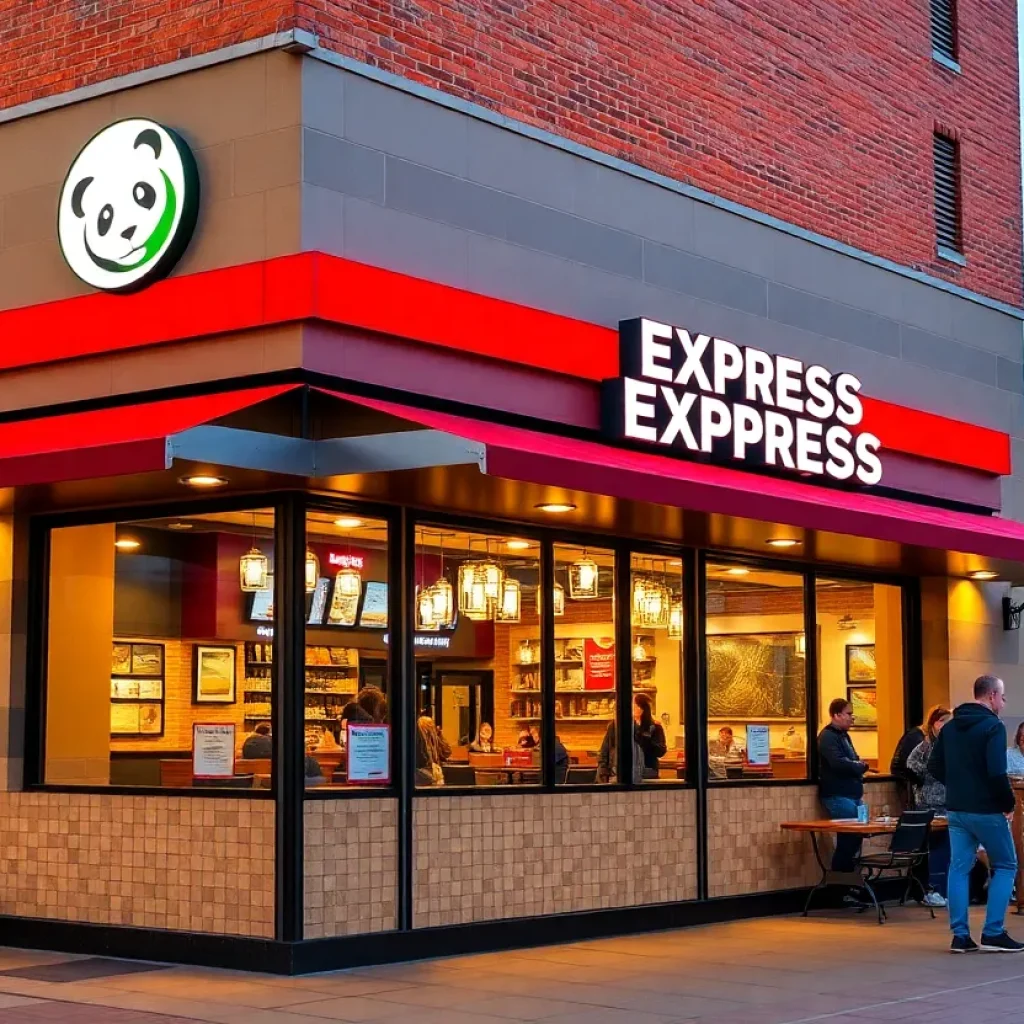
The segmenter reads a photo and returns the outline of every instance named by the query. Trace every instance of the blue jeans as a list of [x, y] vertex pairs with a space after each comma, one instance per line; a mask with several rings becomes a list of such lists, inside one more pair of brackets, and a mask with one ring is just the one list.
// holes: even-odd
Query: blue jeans
[[[836, 845], [832, 859], [831, 870], [838, 872], [853, 872], [862, 846], [862, 839], [856, 835], [838, 834], [836, 840]], [[822, 797], [821, 801], [831, 819], [851, 819], [857, 817], [858, 809], [862, 802], [851, 798], [836, 796], [834, 797]]]
[[1005, 931], [1005, 915], [1013, 890], [1017, 861], [1008, 821], [1001, 814], [977, 814], [950, 811], [948, 815], [951, 861], [948, 879], [948, 906], [951, 930], [955, 936], [969, 936], [970, 930], [968, 914], [969, 900], [969, 875], [975, 863], [978, 845], [985, 847], [992, 870], [982, 937], [993, 937]]
[[928, 877], [929, 887], [943, 897], [947, 897], [948, 885], [948, 873], [950, 861], [950, 844], [948, 831], [943, 830], [935, 830], [930, 833], [928, 865]]

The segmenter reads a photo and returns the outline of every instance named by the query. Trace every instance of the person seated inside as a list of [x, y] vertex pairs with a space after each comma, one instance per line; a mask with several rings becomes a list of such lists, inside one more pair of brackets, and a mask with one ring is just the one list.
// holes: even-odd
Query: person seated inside
[[719, 729], [717, 740], [711, 742], [709, 746], [709, 767], [712, 775], [718, 778], [727, 778], [727, 771], [729, 767], [741, 767], [746, 761], [746, 752], [744, 747], [735, 740], [732, 728], [728, 726], [724, 726]]
[[269, 722], [262, 722], [256, 725], [253, 733], [246, 737], [241, 750], [241, 758], [246, 759], [271, 759], [273, 754], [273, 743], [271, 737], [271, 726]]
[[1015, 734], [1013, 745], [1007, 751], [1007, 772], [1008, 776], [1024, 777], [1024, 721], [1018, 727]]
[[366, 685], [359, 692], [356, 698], [356, 703], [369, 717], [370, 721], [378, 723], [387, 722], [388, 712], [387, 698], [381, 689], [373, 685]]
[[305, 783], [307, 786], [323, 784], [325, 780], [323, 774], [320, 764], [314, 756], [312, 756], [316, 748], [316, 741], [307, 741], [304, 762], [304, 767]]
[[482, 722], [479, 727], [475, 740], [469, 745], [469, 753], [494, 753], [498, 750], [493, 741], [493, 728], [488, 722]]
[[421, 786], [426, 785], [445, 785], [442, 765], [451, 755], [451, 748], [438, 727], [429, 715], [424, 714], [418, 718], [416, 740], [416, 784]]

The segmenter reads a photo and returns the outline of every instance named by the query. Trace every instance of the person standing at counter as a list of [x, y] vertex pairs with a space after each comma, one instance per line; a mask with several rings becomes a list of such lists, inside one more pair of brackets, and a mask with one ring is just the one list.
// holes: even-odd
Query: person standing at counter
[[658, 779], [659, 761], [667, 753], [667, 744], [664, 729], [660, 723], [654, 721], [652, 703], [648, 694], [636, 693], [633, 700], [634, 740], [643, 755], [642, 778], [647, 779]]
[[971, 937], [969, 919], [969, 876], [976, 862], [978, 847], [984, 846], [992, 871], [980, 949], [993, 952], [1024, 952], [1024, 944], [1013, 940], [1005, 931], [1005, 916], [1014, 885], [1017, 861], [1008, 819], [1015, 808], [1015, 797], [1007, 775], [1007, 732], [998, 717], [1005, 706], [1005, 683], [996, 676], [982, 675], [974, 681], [974, 700], [958, 706], [950, 722], [939, 733], [928, 760], [928, 772], [945, 785], [951, 852], [951, 864], [948, 882], [948, 904], [953, 953], [973, 952], [979, 948]]
[[475, 740], [470, 744], [469, 753], [492, 753], [496, 752], [496, 748], [493, 742], [493, 728], [488, 722], [482, 722], [479, 727]]
[[[863, 778], [868, 768], [867, 763], [859, 758], [849, 736], [849, 731], [854, 722], [852, 703], [843, 698], [836, 698], [829, 706], [830, 722], [822, 730], [818, 738], [820, 769], [819, 796], [830, 817], [834, 819], [855, 819], [863, 799]], [[838, 872], [853, 872], [862, 842], [857, 835], [841, 834], [837, 836], [831, 869]]]

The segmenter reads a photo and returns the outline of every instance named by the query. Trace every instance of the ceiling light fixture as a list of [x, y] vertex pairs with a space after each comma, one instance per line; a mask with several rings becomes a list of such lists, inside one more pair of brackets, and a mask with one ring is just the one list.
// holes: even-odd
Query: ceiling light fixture
[[269, 560], [260, 550], [256, 543], [256, 513], [253, 512], [253, 541], [251, 549], [239, 559], [240, 589], [244, 592], [256, 592], [266, 590], [268, 586]]
[[790, 538], [774, 538], [767, 541], [767, 545], [777, 548], [790, 548], [798, 546], [801, 542], [799, 540]]
[[173, 522], [167, 524], [167, 529], [177, 531], [185, 531], [193, 529], [193, 524], [188, 522]]
[[195, 474], [186, 476], [181, 478], [180, 482], [188, 486], [199, 488], [214, 488], [226, 485], [229, 482], [227, 478], [219, 476], [207, 474]]
[[993, 571], [987, 570], [976, 570], [969, 573], [969, 578], [980, 581], [985, 581], [995, 579], [997, 578], [999, 574]]
[[530, 542], [525, 540], [510, 540], [506, 542], [506, 547], [510, 550], [524, 550], [530, 548]]
[[745, 576], [749, 574], [750, 570], [742, 567], [731, 567], [726, 570], [726, 574], [734, 576]]
[[535, 505], [535, 508], [541, 511], [553, 514], [558, 514], [571, 512], [576, 510], [577, 506], [572, 503], [549, 502]]
[[355, 529], [361, 527], [364, 521], [362, 519], [355, 517], [342, 517], [334, 520], [334, 525], [341, 529]]
[[115, 548], [120, 551], [133, 551], [137, 550], [141, 547], [141, 543], [137, 539], [129, 538], [120, 538], [115, 541]]

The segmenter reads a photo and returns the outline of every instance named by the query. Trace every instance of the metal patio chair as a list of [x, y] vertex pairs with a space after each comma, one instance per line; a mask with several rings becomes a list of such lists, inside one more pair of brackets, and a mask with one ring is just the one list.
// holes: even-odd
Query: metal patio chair
[[[926, 894], [923, 884], [912, 872], [928, 858], [930, 828], [935, 813], [930, 810], [914, 810], [901, 813], [896, 830], [891, 835], [888, 851], [861, 855], [857, 865], [862, 871], [862, 887], [870, 896], [878, 915], [879, 924], [883, 924], [887, 915], [875, 892], [874, 886], [881, 881], [904, 878], [906, 884], [899, 901], [901, 906], [905, 904], [913, 885], [920, 889], [922, 903]], [[929, 906], [930, 916], [935, 917], [934, 909]]]

